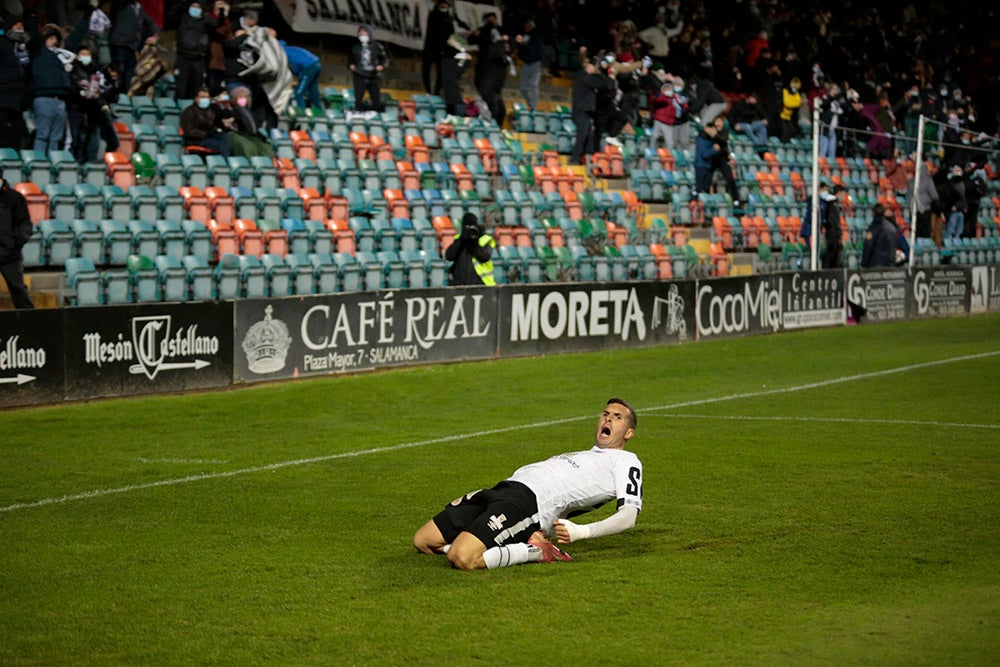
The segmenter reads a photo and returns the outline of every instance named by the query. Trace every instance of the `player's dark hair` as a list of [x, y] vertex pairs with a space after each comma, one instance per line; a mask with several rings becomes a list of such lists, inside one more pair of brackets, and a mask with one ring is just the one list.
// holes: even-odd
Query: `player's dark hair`
[[619, 398], [612, 398], [607, 401], [606, 405], [617, 404], [621, 405], [627, 408], [629, 415], [630, 428], [635, 429], [637, 422], [637, 416], [634, 409], [632, 407], [627, 401]]

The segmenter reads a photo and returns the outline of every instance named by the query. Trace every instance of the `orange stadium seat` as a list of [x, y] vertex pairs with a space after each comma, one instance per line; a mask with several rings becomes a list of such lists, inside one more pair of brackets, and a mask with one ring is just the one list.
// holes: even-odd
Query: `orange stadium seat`
[[199, 221], [205, 224], [212, 216], [209, 201], [200, 187], [192, 186], [182, 186], [179, 190], [187, 216], [187, 218]]
[[37, 184], [29, 181], [14, 184], [14, 189], [23, 195], [26, 200], [30, 217], [33, 223], [37, 226], [40, 221], [50, 218], [50, 207], [49, 196], [45, 193], [41, 191]]
[[260, 257], [264, 254], [265, 248], [265, 240], [264, 235], [253, 220], [245, 218], [237, 218], [233, 224], [233, 228], [239, 240], [240, 248], [242, 254], [253, 255]]
[[210, 186], [205, 189], [205, 193], [209, 206], [211, 217], [221, 222], [231, 224], [235, 218], [235, 200], [226, 189], [220, 186]]

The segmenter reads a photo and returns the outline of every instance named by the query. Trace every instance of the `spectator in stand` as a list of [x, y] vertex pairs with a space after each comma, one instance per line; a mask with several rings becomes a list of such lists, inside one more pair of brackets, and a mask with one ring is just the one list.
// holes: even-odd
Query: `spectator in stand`
[[711, 124], [716, 127], [716, 144], [720, 147], [713, 163], [713, 172], [717, 171], [722, 175], [727, 191], [731, 198], [734, 209], [741, 209], [741, 204], [739, 191], [734, 172], [735, 160], [732, 155], [728, 143], [730, 131], [727, 125], [727, 118], [723, 113], [714, 118]]
[[820, 123], [822, 124], [820, 137], [819, 156], [825, 158], [831, 165], [836, 159], [838, 141], [837, 132], [846, 103], [839, 85], [831, 83], [820, 101]]
[[75, 51], [85, 47], [90, 51], [95, 64], [103, 66], [111, 62], [106, 58], [101, 58], [102, 47], [107, 47], [107, 39], [112, 27], [112, 21], [99, 5], [97, 0], [85, 0], [81, 5], [81, 13], [79, 18], [76, 22], [70, 35], [66, 37], [65, 48]]
[[598, 94], [612, 89], [613, 84], [610, 79], [599, 72], [595, 64], [584, 57], [584, 61], [574, 76], [572, 90], [572, 116], [576, 134], [570, 157], [570, 165], [582, 164], [584, 155], [594, 152], [597, 146], [596, 127], [597, 99]]
[[34, 309], [24, 278], [22, 248], [30, 238], [34, 228], [30, 218], [25, 197], [11, 186], [0, 172], [0, 271], [7, 285], [14, 307], [18, 309]]
[[176, 57], [174, 65], [175, 89], [175, 100], [193, 99], [198, 89], [205, 85], [207, 57], [211, 36], [217, 30], [219, 18], [218, 14], [213, 18], [204, 14], [201, 0], [191, 0], [176, 29]]
[[886, 217], [884, 206], [880, 203], [873, 207], [873, 218], [866, 231], [863, 243], [861, 263], [862, 268], [890, 267], [896, 263], [896, 243], [897, 233], [896, 226], [893, 221]]
[[28, 133], [23, 113], [25, 100], [29, 84], [29, 73], [22, 60], [19, 53], [27, 42], [28, 36], [24, 29], [24, 25], [20, 17], [11, 16], [4, 23], [4, 34], [0, 36], [0, 147], [22, 149]]
[[766, 151], [768, 143], [768, 128], [766, 115], [760, 104], [757, 94], [751, 91], [745, 97], [734, 104], [730, 113], [730, 121], [734, 130], [750, 138], [753, 143], [753, 148], [760, 156]]
[[232, 39], [233, 31], [230, 16], [230, 4], [224, 0], [216, 0], [212, 11], [209, 15], [209, 20], [214, 22], [216, 27], [209, 35], [209, 43], [206, 64], [207, 71], [206, 76], [207, 86], [212, 94], [218, 94], [224, 85], [226, 77], [226, 62], [224, 48], [225, 43]]
[[318, 84], [322, 69], [321, 59], [313, 53], [301, 47], [288, 45], [283, 39], [280, 42], [284, 49], [288, 59], [288, 65], [297, 81], [294, 93], [294, 98], [298, 107], [303, 109], [309, 107], [322, 108], [323, 104], [320, 95]]
[[791, 139], [799, 136], [798, 114], [803, 102], [801, 92], [801, 83], [798, 77], [793, 77], [789, 82], [788, 87], [782, 90], [782, 109], [780, 114], [781, 128], [780, 136], [783, 143], [788, 143]]
[[675, 130], [679, 116], [683, 113], [685, 105], [675, 96], [672, 77], [668, 77], [663, 82], [658, 93], [650, 100], [650, 106], [653, 125], [651, 136], [650, 145], [654, 149], [658, 147], [659, 140], [662, 138], [665, 148], [672, 151], [675, 147]]
[[968, 207], [967, 192], [964, 171], [962, 165], [956, 164], [951, 168], [944, 188], [939, 191], [947, 217], [944, 235], [945, 239], [959, 240], [962, 236], [965, 229], [965, 217]]
[[478, 47], [475, 72], [476, 89], [486, 104], [493, 119], [502, 128], [506, 117], [506, 106], [502, 96], [504, 84], [509, 67], [508, 58], [508, 37], [501, 32], [495, 12], [484, 13], [484, 24], [469, 34], [469, 40]]
[[[358, 40], [352, 47], [348, 60], [348, 66], [353, 75], [353, 81], [355, 101], [355, 109], [361, 110], [367, 108], [382, 112], [384, 108], [381, 97], [381, 81], [383, 73], [389, 64], [389, 58], [385, 48], [380, 42], [371, 40], [372, 28], [368, 24], [362, 24], [357, 31]], [[363, 102], [367, 93], [368, 103]]]
[[654, 64], [658, 64], [662, 67], [666, 67], [670, 53], [671, 41], [680, 34], [684, 27], [683, 19], [679, 19], [672, 24], [668, 24], [668, 11], [666, 6], [660, 6], [657, 10], [655, 24], [638, 32], [638, 38], [648, 49], [647, 54], [651, 57]]
[[233, 89], [231, 96], [223, 92], [215, 104], [215, 108], [219, 111], [222, 123], [228, 132], [231, 154], [235, 156], [252, 157], [256, 156], [273, 157], [274, 153], [271, 145], [267, 138], [261, 133], [250, 111], [252, 107], [251, 93], [250, 89], [244, 86], [238, 86]]
[[109, 41], [112, 63], [120, 75], [121, 92], [128, 92], [137, 65], [137, 53], [144, 44], [157, 44], [159, 37], [159, 29], [153, 18], [144, 10], [139, 0], [132, 0], [115, 15]]
[[692, 79], [689, 87], [690, 107], [690, 114], [697, 116], [701, 125], [708, 125], [719, 115], [725, 113], [727, 106], [726, 99], [709, 78], [696, 74]]
[[[925, 162], [918, 164], [920, 171], [920, 181], [917, 196], [916, 236], [922, 238], [930, 238], [932, 234], [932, 214], [934, 210], [940, 208], [939, 196], [935, 182]], [[912, 201], [915, 176], [909, 179], [907, 187], [907, 201]]]
[[692, 114], [690, 107], [690, 96], [686, 88], [686, 82], [679, 76], [673, 76], [674, 97], [679, 105], [679, 110], [673, 136], [674, 144], [678, 150], [686, 151], [691, 149], [692, 143], [690, 118]]
[[464, 47], [464, 43], [451, 38], [444, 48], [443, 54], [440, 65], [442, 84], [442, 96], [446, 106], [446, 110], [449, 115], [462, 117], [466, 115], [467, 110], [462, 91], [461, 80], [472, 58]]
[[43, 46], [32, 60], [31, 67], [34, 90], [33, 112], [36, 125], [34, 144], [33, 148], [48, 155], [52, 151], [62, 148], [67, 120], [66, 99], [70, 93], [70, 77], [66, 65], [70, 60], [64, 61], [60, 58], [62, 34], [58, 27], [48, 25], [41, 34]]
[[225, 157], [230, 157], [231, 149], [228, 133], [223, 123], [223, 113], [213, 103], [207, 87], [203, 87], [198, 90], [193, 103], [183, 110], [180, 117], [180, 127], [185, 146], [197, 146]]
[[[450, 66], [454, 63], [445, 63], [444, 58], [453, 58], [456, 51], [448, 47], [448, 41], [455, 31], [456, 24], [466, 30], [470, 27], [458, 19], [454, 14], [452, 6], [449, 0], [439, 0], [435, 3], [434, 10], [428, 13], [425, 37], [422, 55], [421, 75], [425, 93], [440, 95], [444, 84], [444, 71], [446, 66]], [[431, 69], [436, 69], [436, 76], [432, 84]]]
[[111, 118], [111, 104], [114, 100], [108, 98], [117, 94], [118, 84], [116, 75], [110, 66], [101, 67], [94, 63], [93, 53], [86, 47], [80, 47], [70, 73], [71, 91], [67, 101], [67, 111], [72, 142], [71, 149], [75, 159], [81, 163], [97, 161], [98, 152], [98, 138], [104, 139], [107, 152], [117, 151], [120, 143]]
[[529, 109], [537, 110], [540, 92], [541, 73], [544, 55], [544, 45], [542, 41], [540, 32], [532, 18], [524, 20], [522, 32], [514, 36], [521, 62], [520, 83], [520, 90]]
[[695, 185], [690, 196], [692, 200], [699, 199], [699, 195], [711, 193], [712, 178], [720, 153], [721, 148], [717, 141], [717, 127], [713, 124], [709, 123], [702, 128], [695, 140], [695, 155], [694, 159]]

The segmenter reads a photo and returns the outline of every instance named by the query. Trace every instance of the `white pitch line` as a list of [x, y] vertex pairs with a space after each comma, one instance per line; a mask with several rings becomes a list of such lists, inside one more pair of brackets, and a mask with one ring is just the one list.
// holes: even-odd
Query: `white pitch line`
[[651, 415], [654, 417], [667, 418], [729, 420], [733, 421], [788, 421], [811, 422], [872, 424], [914, 426], [946, 427], [957, 428], [988, 429], [1000, 429], [1000, 424], [989, 424], [895, 419], [876, 419], [796, 416], [761, 416], [739, 415], [722, 415], [679, 413]]
[[[0, 513], [4, 513], [126, 493], [161, 487], [166, 487], [200, 481], [225, 478], [341, 459], [388, 452], [485, 436], [543, 427], [590, 419], [594, 415], [588, 415], [498, 428], [388, 446], [286, 461], [222, 472], [206, 473], [145, 483], [105, 489], [97, 489], [80, 493], [48, 498], [0, 507]], [[661, 406], [643, 408], [640, 412], [645, 413], [777, 394], [798, 392], [853, 381], [866, 379], [942, 365], [985, 358], [1000, 355], [1000, 350], [910, 365], [836, 378], [783, 388], [700, 399]]]

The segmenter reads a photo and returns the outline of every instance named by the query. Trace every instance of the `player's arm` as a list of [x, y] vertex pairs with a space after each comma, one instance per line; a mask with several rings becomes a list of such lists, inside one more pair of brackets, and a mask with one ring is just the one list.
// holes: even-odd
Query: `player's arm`
[[633, 505], [622, 505], [614, 514], [602, 520], [588, 524], [576, 524], [567, 519], [559, 519], [554, 522], [555, 530], [558, 542], [563, 544], [583, 539], [587, 539], [616, 534], [634, 528], [639, 510]]

